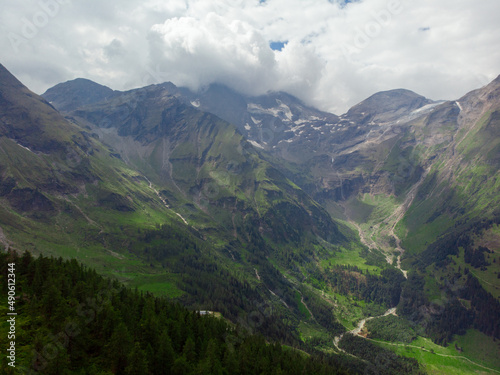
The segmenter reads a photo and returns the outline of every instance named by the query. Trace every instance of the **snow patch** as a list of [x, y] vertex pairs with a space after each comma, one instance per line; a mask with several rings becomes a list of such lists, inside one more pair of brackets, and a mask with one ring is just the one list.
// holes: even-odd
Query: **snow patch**
[[252, 140], [248, 140], [248, 142], [252, 144], [254, 146], [259, 148], [264, 149], [264, 147], [258, 143]]
[[189, 225], [185, 218], [180, 214], [176, 212], [176, 216], [177, 214], [183, 221], [186, 225]]
[[[411, 116], [419, 115], [424, 113], [437, 106], [438, 105], [443, 103], [443, 101], [439, 101], [437, 102], [428, 104], [421, 107], [411, 112], [410, 115]], [[456, 103], [458, 103], [457, 101]]]
[[291, 128], [290, 130], [294, 132], [295, 132], [300, 129], [304, 127], [305, 125], [306, 124], [302, 124]]
[[24, 146], [16, 142], [17, 145], [28, 151], [32, 153], [34, 153], [32, 150], [27, 147]]
[[292, 120], [293, 115], [291, 111], [290, 107], [283, 103], [279, 100], [277, 100], [277, 102], [279, 105], [279, 109], [281, 109], [284, 113], [287, 119]]
[[249, 113], [260, 115], [271, 115], [271, 116], [289, 120], [291, 122], [293, 115], [290, 109], [287, 105], [278, 100], [277, 99], [278, 107], [266, 108], [254, 103], [250, 103], [246, 106]]
[[251, 119], [254, 123], [255, 124], [257, 125], [261, 123], [263, 121], [255, 119], [252, 115], [251, 118]]

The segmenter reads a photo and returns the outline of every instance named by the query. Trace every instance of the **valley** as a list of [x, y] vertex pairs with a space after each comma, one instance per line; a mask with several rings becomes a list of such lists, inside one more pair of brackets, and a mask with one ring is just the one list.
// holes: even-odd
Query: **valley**
[[[225, 324], [293, 350], [330, 361], [347, 373], [440, 373], [444, 374], [499, 373], [497, 354], [500, 336], [499, 261], [500, 189], [500, 78], [458, 100], [437, 102], [403, 89], [378, 92], [339, 116], [311, 108], [285, 92], [273, 92], [254, 98], [215, 84], [198, 93], [166, 83], [120, 92], [81, 78], [57, 85], [38, 97], [0, 65], [0, 242], [5, 250], [30, 251], [34, 256], [72, 259], [145, 295], [165, 298], [192, 311], [212, 311]], [[169, 335], [183, 338], [174, 350], [180, 357], [187, 337], [170, 328]], [[25, 360], [34, 345], [26, 339]], [[70, 363], [82, 354], [68, 353]], [[480, 352], [471, 342], [484, 342]], [[141, 336], [141, 351], [149, 350]], [[130, 331], [138, 328], [128, 321]]]

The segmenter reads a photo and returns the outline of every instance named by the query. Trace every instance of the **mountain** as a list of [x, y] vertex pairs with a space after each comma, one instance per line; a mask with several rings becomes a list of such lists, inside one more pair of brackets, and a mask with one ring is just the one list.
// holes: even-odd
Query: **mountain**
[[[449, 342], [455, 333], [464, 333], [465, 327], [475, 327], [487, 335], [498, 337], [500, 330], [500, 320], [494, 317], [500, 310], [497, 276], [500, 272], [495, 253], [498, 249], [499, 199], [499, 136], [498, 132], [499, 78], [455, 101], [434, 102], [410, 91], [400, 89], [377, 93], [350, 109], [346, 114], [322, 123], [306, 120], [305, 112], [287, 117], [300, 129], [280, 127], [275, 134], [291, 129], [296, 131], [285, 140], [279, 135], [271, 137], [280, 140], [271, 145], [260, 142], [252, 131], [255, 121], [247, 130], [246, 136], [266, 149], [269, 161], [326, 208], [332, 216], [347, 222], [358, 231], [362, 242], [374, 253], [380, 252], [407, 277], [410, 271], [412, 283], [424, 281], [417, 297], [412, 287], [403, 292], [398, 306], [402, 314], [415, 324], [426, 324], [426, 333], [440, 343]], [[258, 107], [267, 109], [266, 116], [275, 116], [269, 121], [280, 121], [291, 101], [279, 101], [270, 93], [265, 100], [247, 99], [247, 113]], [[422, 298], [420, 308], [432, 311], [435, 307], [433, 293], [446, 294], [447, 298], [438, 298], [441, 307], [436, 314], [414, 313], [415, 299]], [[456, 304], [465, 296], [471, 306], [458, 308]], [[455, 320], [455, 328], [445, 328], [445, 319]], [[442, 282], [450, 275], [455, 275], [452, 282]], [[473, 301], [471, 295], [482, 296]]]
[[[173, 213], [186, 222], [184, 216], [204, 226], [226, 227], [232, 237], [247, 236], [243, 228], [259, 223], [259, 230], [276, 239], [292, 238], [297, 241], [308, 233], [337, 241], [343, 238], [336, 225], [324, 210], [270, 165], [261, 159], [258, 154], [231, 125], [214, 116], [182, 103], [162, 86], [155, 86], [123, 93], [115, 93], [113, 98], [105, 97], [101, 102], [75, 111], [72, 120], [78, 119], [80, 127], [73, 121], [68, 122], [45, 101], [31, 93], [4, 69], [2, 127], [5, 138], [17, 143], [22, 150], [49, 154], [59, 152], [65, 168], [69, 161], [72, 167], [88, 168], [82, 176], [73, 175], [74, 180], [95, 183], [100, 177], [92, 168], [92, 161], [98, 154], [111, 160], [104, 162], [110, 165], [118, 163], [138, 171], [134, 177], [160, 189], [157, 195], [168, 209], [173, 205], [183, 213]], [[57, 99], [76, 98], [69, 103], [90, 103], [110, 91], [89, 81], [76, 80], [58, 86], [48, 91], [58, 107], [63, 105]], [[82, 99], [87, 88], [101, 87], [103, 91], [86, 100]], [[130, 194], [120, 194], [118, 207], [126, 211], [134, 208], [123, 197]], [[43, 178], [54, 173], [43, 168], [37, 168]], [[282, 215], [294, 211], [293, 221]], [[73, 186], [67, 190], [77, 194], [81, 192]], [[46, 186], [46, 182], [36, 182], [37, 187]], [[207, 224], [207, 215], [212, 218], [212, 224]], [[15, 116], [28, 119], [22, 123]], [[104, 147], [110, 147], [114, 150], [100, 151]], [[99, 141], [100, 137], [108, 146], [103, 146]], [[62, 186], [59, 193], [67, 193]], [[69, 86], [74, 93], [68, 94]], [[278, 215], [282, 220], [273, 220]], [[109, 173], [109, 177], [117, 173]]]
[[[327, 123], [338, 123], [338, 116], [307, 106], [298, 99], [284, 92], [272, 92], [266, 95], [254, 97], [243, 95], [223, 85], [213, 84], [199, 92], [193, 92], [185, 88], [179, 88], [168, 82], [157, 86], [176, 98], [181, 102], [202, 111], [211, 113], [236, 126], [239, 132], [247, 138], [255, 146], [259, 148], [270, 149], [281, 141], [287, 140], [294, 135], [303, 124], [317, 127]], [[91, 103], [83, 103], [82, 99], [76, 100], [70, 105], [66, 105], [67, 96], [79, 98], [82, 93], [77, 79], [55, 86], [42, 95], [61, 111], [68, 113]]]
[[42, 95], [49, 103], [53, 104], [57, 110], [66, 111], [86, 105], [88, 105], [113, 98], [118, 93], [105, 86], [101, 85], [87, 79], [77, 78], [77, 79], [59, 84], [48, 90]]
[[235, 238], [248, 236], [244, 229], [249, 223], [259, 223], [260, 232], [276, 241], [287, 240], [298, 242], [309, 232], [335, 243], [343, 238], [336, 225], [325, 211], [278, 171], [262, 159], [257, 152], [232, 125], [215, 116], [185, 104], [160, 85], [123, 93], [111, 100], [80, 108], [70, 113], [72, 119], [91, 128], [103, 141], [112, 146], [129, 165], [139, 170], [161, 189], [164, 198], [188, 219], [196, 220], [198, 213], [191, 208], [193, 204], [214, 219], [218, 224], [230, 229]]
[[174, 298], [191, 309], [216, 311], [233, 323], [281, 342], [299, 343], [299, 325], [314, 314], [316, 328], [328, 336], [343, 331], [342, 327], [330, 310], [330, 302], [321, 297], [321, 290], [304, 288], [297, 280], [318, 280], [319, 262], [351, 252], [357, 260], [362, 249], [348, 228], [335, 222], [323, 208], [260, 156], [233, 126], [217, 117], [180, 102], [160, 85], [116, 94], [113, 98], [79, 108], [64, 117], [45, 100], [31, 92], [2, 67], [0, 86], [1, 149], [0, 166], [1, 173], [0, 224], [4, 248], [74, 258], [143, 291], [150, 291]]
[[284, 92], [271, 92], [265, 95], [254, 97], [241, 95], [221, 85], [213, 84], [201, 93], [194, 93], [187, 90], [180, 90], [182, 100], [187, 101], [205, 111], [212, 113], [237, 126], [238, 130], [257, 147], [270, 150], [281, 142], [287, 142], [305, 124], [309, 126], [320, 127], [327, 123], [333, 123], [338, 121], [338, 116], [320, 111], [306, 105], [296, 98]]
[[[119, 234], [117, 216], [122, 225], [140, 221], [149, 226], [159, 222], [155, 216], [164, 215], [166, 220], [181, 221], [178, 216], [166, 209], [161, 201], [138, 172], [133, 171], [97, 139], [97, 135], [66, 120], [44, 99], [28, 90], [4, 68], [0, 66], [0, 144], [1, 200], [0, 211], [3, 245], [21, 250], [28, 249], [38, 253], [42, 251], [53, 254], [75, 255], [85, 248], [93, 248], [91, 256], [97, 258], [114, 253], [125, 234]], [[89, 257], [89, 253], [79, 255]]]
[[[360, 371], [371, 371], [369, 365], [376, 362], [377, 345], [360, 337], [384, 340], [391, 336], [395, 352], [420, 359], [426, 370], [452, 373], [498, 368], [496, 356], [500, 309], [497, 279], [499, 272], [498, 167], [499, 141], [497, 112], [500, 107], [498, 80], [457, 100], [436, 102], [404, 89], [376, 93], [340, 116], [319, 111], [285, 93], [273, 92], [257, 97], [243, 95], [217, 84], [195, 93], [168, 83], [87, 99], [77, 80], [49, 90], [53, 107], [60, 108], [66, 96], [76, 98], [64, 107], [64, 124], [89, 135], [94, 148], [107, 151], [86, 155], [91, 164], [85, 176], [95, 176], [95, 154], [101, 155], [101, 172], [113, 161], [114, 168], [98, 177], [122, 189], [91, 207], [78, 200], [79, 207], [91, 221], [107, 220], [92, 249], [112, 250], [115, 257], [98, 262], [101, 272], [116, 261], [124, 270], [113, 275], [131, 285], [173, 298], [192, 309], [218, 311], [228, 320], [282, 342], [303, 342], [308, 348], [344, 356], [346, 352], [367, 361]], [[427, 350], [450, 356], [450, 362], [431, 365], [433, 359], [420, 356]], [[414, 341], [415, 353], [398, 351], [401, 340]], [[454, 354], [461, 346], [471, 361], [467, 366]], [[82, 184], [81, 197], [100, 181]], [[482, 353], [470, 342], [484, 342]], [[110, 206], [121, 215], [107, 216]], [[120, 171], [121, 181], [112, 177], [117, 167]], [[52, 173], [42, 169], [41, 176]]]
[[349, 109], [345, 117], [354, 122], [361, 125], [369, 123], [386, 123], [397, 120], [425, 106], [434, 102], [409, 90], [400, 89], [386, 91], [376, 93], [360, 103]]

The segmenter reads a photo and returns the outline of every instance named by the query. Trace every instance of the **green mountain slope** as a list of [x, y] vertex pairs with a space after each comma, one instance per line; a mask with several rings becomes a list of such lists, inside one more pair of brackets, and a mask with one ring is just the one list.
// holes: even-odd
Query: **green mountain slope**
[[[94, 106], [81, 108], [71, 114], [75, 120], [91, 127], [103, 140], [114, 148], [128, 164], [139, 170], [158, 187], [166, 200], [180, 211], [185, 218], [196, 223], [198, 212], [190, 208], [194, 204], [197, 209], [203, 211], [219, 225], [229, 230], [234, 237], [248, 237], [245, 227], [258, 225], [263, 236], [277, 242], [287, 241], [300, 242], [308, 233], [317, 235], [331, 242], [343, 241], [343, 237], [326, 212], [278, 171], [262, 159], [258, 153], [238, 132], [233, 126], [212, 115], [199, 111], [192, 106], [181, 103], [162, 86], [152, 86], [147, 88], [124, 93], [110, 101], [102, 102]], [[197, 222], [196, 227], [204, 226], [203, 222]]]
[[[0, 161], [2, 191], [1, 196], [1, 213], [4, 245], [12, 244], [14, 248], [58, 253], [73, 256], [83, 248], [99, 248], [103, 251], [119, 251], [119, 240], [112, 244], [107, 242], [105, 232], [116, 234], [117, 238], [123, 237], [118, 228], [120, 224], [139, 222], [152, 226], [168, 217], [172, 220], [177, 220], [176, 216], [164, 209], [161, 202], [145, 183], [138, 179], [138, 174], [112, 155], [107, 147], [98, 141], [95, 135], [67, 121], [44, 100], [27, 89], [1, 66], [0, 73], [1, 116]], [[109, 209], [105, 212], [99, 207], [102, 203]], [[86, 253], [85, 257], [97, 255], [97, 253]]]
[[436, 221], [451, 229], [455, 224], [492, 219], [498, 217], [500, 183], [499, 178], [500, 156], [500, 125], [499, 121], [500, 99], [500, 80], [498, 79], [484, 88], [471, 93], [457, 101], [444, 104], [433, 113], [420, 119], [414, 125], [414, 138], [425, 137], [424, 132], [432, 132], [436, 140], [420, 155], [428, 172], [405, 219], [409, 233], [409, 240], [420, 230], [432, 225]]

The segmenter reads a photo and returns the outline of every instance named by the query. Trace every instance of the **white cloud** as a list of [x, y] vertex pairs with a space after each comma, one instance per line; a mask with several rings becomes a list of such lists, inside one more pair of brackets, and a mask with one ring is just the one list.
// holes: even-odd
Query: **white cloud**
[[[238, 90], [253, 94], [274, 90], [288, 91], [309, 103], [338, 114], [377, 91], [403, 87], [434, 99], [455, 99], [472, 89], [482, 86], [500, 74], [500, 25], [497, 20], [500, 9], [500, 1], [448, 0], [363, 0], [340, 7], [340, 1], [300, 0], [269, 0], [265, 2], [237, 0], [150, 0], [141, 2], [134, 0], [87, 1], [63, 0], [26, 0], [22, 2], [3, 2], [0, 14], [0, 48], [3, 52], [1, 62], [33, 90], [40, 93], [58, 82], [83, 76], [116, 89], [127, 89], [162, 80], [170, 80], [177, 84], [197, 88], [215, 82], [226, 84]], [[272, 51], [269, 46], [269, 41], [289, 41], [281, 51]]]
[[245, 21], [235, 20], [213, 13], [209, 13], [200, 19], [192, 17], [173, 18], [160, 25], [154, 25], [151, 30], [150, 37], [151, 60], [154, 66], [161, 66], [162, 77], [184, 86], [197, 90], [211, 83], [216, 82], [228, 85], [244, 93], [257, 95], [272, 90], [283, 90], [297, 95], [312, 94], [322, 74], [323, 64], [315, 52], [314, 47], [292, 40], [280, 51], [272, 51], [269, 45], [270, 40], [259, 30]]
[[239, 90], [249, 93], [261, 92], [267, 81], [275, 81], [274, 73], [275, 57], [265, 38], [251, 26], [247, 23], [239, 20], [231, 20], [214, 13], [208, 13], [202, 20], [191, 17], [172, 18], [159, 25], [155, 25], [151, 28], [150, 37], [150, 45], [152, 62], [161, 66], [164, 72], [164, 76], [179, 85], [183, 85], [195, 90], [213, 82], [217, 82], [230, 85]]

